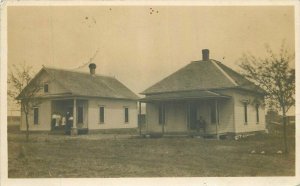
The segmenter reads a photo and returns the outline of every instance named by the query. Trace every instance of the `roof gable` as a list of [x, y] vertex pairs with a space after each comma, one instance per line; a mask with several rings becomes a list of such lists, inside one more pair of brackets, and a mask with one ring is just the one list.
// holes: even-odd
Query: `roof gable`
[[[18, 94], [17, 99], [21, 99], [25, 98], [29, 96], [31, 97], [34, 96], [34, 97], [41, 96], [42, 94], [42, 88], [44, 83], [47, 82], [53, 81], [53, 77], [52, 79], [46, 71], [43, 67], [30, 81], [23, 89], [19, 95]], [[62, 89], [64, 89], [63, 86]]]

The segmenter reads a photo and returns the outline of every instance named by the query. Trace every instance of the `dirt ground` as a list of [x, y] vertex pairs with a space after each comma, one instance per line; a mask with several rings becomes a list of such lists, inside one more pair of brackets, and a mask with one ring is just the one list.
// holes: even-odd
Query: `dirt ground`
[[153, 139], [139, 138], [135, 135], [117, 134], [96, 134], [82, 135], [75, 137], [37, 133], [31, 134], [29, 142], [25, 143], [25, 134], [21, 134], [17, 129], [10, 127], [8, 131], [8, 172], [9, 178], [61, 178], [78, 177], [82, 178], [89, 177], [192, 177], [229, 176], [291, 176], [295, 175], [295, 139], [294, 134], [289, 136], [289, 154], [284, 154], [276, 153], [280, 150], [283, 151], [283, 146], [281, 134], [273, 135], [265, 135], [253, 136], [235, 141], [236, 140], [218, 140], [194, 138], [183, 137], [169, 138], [157, 138]]

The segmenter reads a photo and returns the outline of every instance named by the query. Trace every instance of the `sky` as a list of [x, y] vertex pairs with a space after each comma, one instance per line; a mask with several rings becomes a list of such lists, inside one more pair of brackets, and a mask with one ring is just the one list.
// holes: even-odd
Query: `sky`
[[239, 60], [244, 53], [249, 53], [262, 58], [266, 52], [265, 47], [267, 43], [276, 53], [284, 40], [287, 47], [293, 54], [295, 50], [294, 8], [290, 6], [152, 6], [148, 6], [57, 6], [14, 6], [8, 7], [8, 67], [11, 68], [12, 64], [19, 65], [25, 63], [33, 66], [36, 73], [44, 66], [89, 72], [88, 66], [81, 67], [94, 56], [92, 62], [97, 65], [96, 73], [106, 75], [114, 76], [137, 94], [141, 92], [155, 83], [191, 62], [202, 58], [201, 49], [210, 49], [210, 58], [217, 60], [238, 71]]

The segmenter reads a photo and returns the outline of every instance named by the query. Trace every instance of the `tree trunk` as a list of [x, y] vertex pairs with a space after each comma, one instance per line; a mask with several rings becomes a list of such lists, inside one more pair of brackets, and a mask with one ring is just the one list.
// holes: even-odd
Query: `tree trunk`
[[286, 123], [286, 116], [285, 109], [284, 107], [282, 112], [283, 116], [283, 131], [284, 143], [285, 153], [288, 153], [287, 138]]
[[28, 117], [28, 113], [25, 112], [26, 124], [26, 142], [30, 141], [29, 140], [29, 126]]

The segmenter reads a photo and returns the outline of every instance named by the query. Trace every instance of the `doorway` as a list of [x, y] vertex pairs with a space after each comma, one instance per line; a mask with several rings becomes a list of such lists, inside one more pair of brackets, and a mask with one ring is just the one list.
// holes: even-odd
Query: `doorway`
[[189, 109], [188, 116], [189, 128], [192, 130], [196, 130], [197, 128], [197, 109], [198, 111], [197, 104], [195, 103], [190, 103], [189, 106], [188, 111]]

